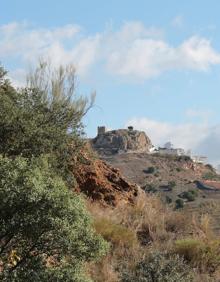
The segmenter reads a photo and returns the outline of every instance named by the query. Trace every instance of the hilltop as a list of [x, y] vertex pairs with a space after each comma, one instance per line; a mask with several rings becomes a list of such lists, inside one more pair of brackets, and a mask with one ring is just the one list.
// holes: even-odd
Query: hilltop
[[128, 129], [122, 129], [107, 131], [105, 127], [98, 127], [98, 132], [95, 138], [91, 140], [91, 144], [98, 153], [102, 155], [109, 155], [116, 154], [124, 152], [149, 152], [152, 147], [152, 144], [148, 136], [142, 131], [134, 130], [133, 127], [128, 127]]

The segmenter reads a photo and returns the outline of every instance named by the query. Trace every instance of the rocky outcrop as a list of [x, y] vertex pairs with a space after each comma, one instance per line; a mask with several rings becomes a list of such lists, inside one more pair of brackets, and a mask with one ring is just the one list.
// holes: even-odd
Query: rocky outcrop
[[98, 134], [97, 137], [92, 140], [92, 145], [95, 150], [99, 152], [98, 153], [107, 155], [116, 154], [122, 152], [149, 152], [149, 151], [152, 146], [150, 139], [146, 136], [145, 132], [135, 130], [131, 129], [120, 129], [118, 130], [114, 130], [101, 133]]
[[138, 186], [132, 184], [125, 179], [121, 174], [119, 170], [112, 167], [106, 164], [105, 162], [98, 159], [91, 160], [87, 160], [85, 163], [80, 165], [75, 172], [75, 177], [78, 184], [77, 190], [84, 193], [91, 199], [105, 205], [117, 206], [117, 205], [125, 203], [133, 203], [138, 194]]

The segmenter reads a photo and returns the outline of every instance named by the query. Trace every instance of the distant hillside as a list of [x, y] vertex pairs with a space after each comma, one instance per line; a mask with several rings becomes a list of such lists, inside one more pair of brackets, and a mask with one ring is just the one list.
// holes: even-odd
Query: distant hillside
[[[176, 200], [181, 199], [184, 203], [184, 210], [191, 212], [205, 213], [207, 212], [214, 215], [213, 227], [219, 232], [220, 220], [220, 189], [218, 189], [220, 182], [218, 181], [207, 181], [206, 178], [218, 179], [219, 177], [211, 166], [197, 163], [194, 163], [189, 157], [164, 155], [164, 156], [154, 154], [140, 153], [127, 153], [101, 157], [101, 158], [111, 165], [119, 169], [124, 176], [130, 181], [138, 185], [148, 193], [158, 194], [164, 201], [175, 207]], [[209, 187], [212, 189], [204, 189]]]

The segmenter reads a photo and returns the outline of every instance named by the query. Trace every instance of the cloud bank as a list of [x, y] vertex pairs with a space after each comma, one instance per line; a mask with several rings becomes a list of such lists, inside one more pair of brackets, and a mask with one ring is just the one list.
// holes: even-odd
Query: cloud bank
[[140, 22], [128, 22], [123, 24], [118, 30], [108, 29], [96, 34], [86, 34], [82, 27], [72, 24], [54, 28], [41, 28], [33, 26], [26, 22], [21, 23], [15, 22], [0, 26], [0, 34], [1, 38], [0, 47], [0, 57], [5, 60], [8, 59], [16, 61], [21, 69], [22, 64], [33, 63], [40, 57], [50, 58], [54, 64], [59, 64], [74, 63], [78, 70], [79, 75], [83, 75], [89, 72], [93, 66], [98, 65], [100, 73], [110, 74], [118, 78], [122, 77], [136, 80], [138, 79], [145, 80], [160, 75], [166, 71], [175, 70], [207, 71], [213, 66], [220, 63], [220, 53], [213, 48], [210, 40], [196, 35], [187, 38], [177, 46], [175, 46], [165, 40], [163, 31], [154, 27], [147, 28]]
[[201, 154], [207, 156], [209, 161], [210, 162], [215, 165], [220, 164], [220, 152], [219, 148], [220, 132], [220, 124], [215, 125], [211, 125], [204, 121], [199, 123], [191, 122], [175, 124], [164, 122], [157, 121], [145, 117], [141, 118], [133, 118], [129, 120], [126, 124], [126, 126], [133, 125], [136, 129], [145, 131], [152, 141], [154, 145], [162, 145], [168, 141], [171, 141], [175, 147], [180, 147], [186, 150], [191, 149], [195, 153]]

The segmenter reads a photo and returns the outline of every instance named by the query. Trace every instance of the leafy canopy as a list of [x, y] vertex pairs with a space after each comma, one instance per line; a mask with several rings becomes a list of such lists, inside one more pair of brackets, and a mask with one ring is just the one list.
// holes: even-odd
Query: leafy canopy
[[71, 68], [60, 68], [52, 72], [48, 72], [49, 68], [47, 64], [40, 64], [36, 71], [29, 75], [29, 87], [16, 90], [5, 77], [6, 73], [3, 68], [0, 68], [0, 199], [0, 281], [7, 281], [68, 281], [87, 281], [83, 271], [84, 263], [98, 258], [106, 252], [107, 246], [101, 237], [96, 235], [92, 227], [90, 218], [80, 197], [68, 189], [66, 184], [71, 184], [73, 165], [71, 161], [75, 160], [77, 166], [78, 156], [82, 146], [82, 128], [81, 119], [91, 105], [86, 99], [75, 97], [74, 78], [75, 74]]
[[[91, 226], [91, 221], [79, 196], [76, 195], [67, 189], [63, 181], [55, 175], [51, 174], [49, 165], [46, 159], [41, 159], [28, 161], [21, 157], [14, 159], [0, 157], [0, 209], [1, 213], [0, 220], [0, 245], [1, 261], [4, 266], [4, 270], [1, 274], [4, 281], [28, 281], [28, 277], [35, 277], [35, 281], [43, 281], [49, 274], [56, 275], [57, 269], [61, 268], [74, 270], [80, 268], [83, 261], [89, 261], [98, 257], [105, 252], [106, 246], [103, 240], [95, 234]], [[63, 281], [79, 281], [73, 278]], [[46, 263], [50, 266], [48, 268], [44, 267]]]
[[90, 100], [76, 95], [75, 86], [75, 71], [73, 67], [69, 66], [65, 68], [61, 67], [55, 70], [51, 69], [49, 64], [45, 63], [40, 63], [38, 68], [28, 76], [28, 87], [16, 91], [4, 77], [5, 72], [2, 68], [0, 71], [0, 153], [10, 156], [21, 155], [25, 157], [38, 156], [42, 154], [59, 153], [66, 151], [70, 142], [78, 144], [80, 135], [82, 134], [82, 125], [81, 120], [83, 116], [93, 104], [94, 94]]

